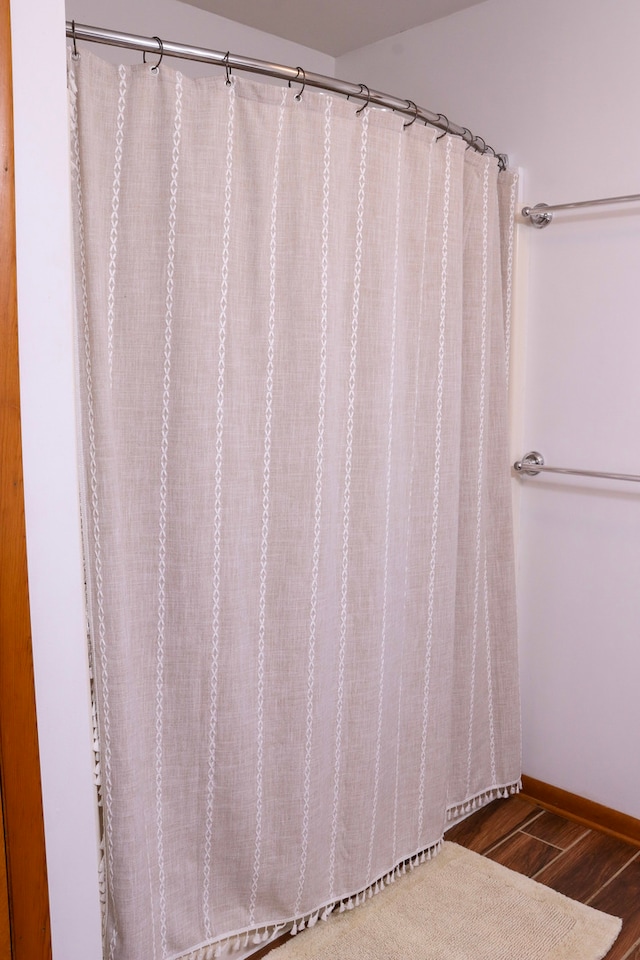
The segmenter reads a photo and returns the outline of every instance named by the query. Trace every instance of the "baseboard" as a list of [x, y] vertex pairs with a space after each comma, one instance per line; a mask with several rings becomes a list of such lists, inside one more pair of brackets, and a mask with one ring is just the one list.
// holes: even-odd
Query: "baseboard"
[[552, 812], [596, 830], [603, 832], [636, 846], [640, 847], [640, 820], [533, 778], [523, 775], [521, 796]]

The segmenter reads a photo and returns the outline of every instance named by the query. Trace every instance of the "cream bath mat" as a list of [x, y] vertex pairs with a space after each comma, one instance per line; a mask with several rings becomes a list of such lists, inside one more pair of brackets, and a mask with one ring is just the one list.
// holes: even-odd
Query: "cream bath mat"
[[603, 960], [620, 930], [622, 921], [569, 899], [540, 884], [453, 843], [445, 842], [439, 856], [403, 876], [361, 907], [331, 917], [300, 934], [270, 954], [268, 960]]

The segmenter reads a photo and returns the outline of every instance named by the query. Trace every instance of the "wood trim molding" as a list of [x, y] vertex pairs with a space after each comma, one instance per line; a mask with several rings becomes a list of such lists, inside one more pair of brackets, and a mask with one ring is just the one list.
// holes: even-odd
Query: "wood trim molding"
[[640, 848], [640, 820], [530, 777], [523, 775], [521, 796], [554, 813], [615, 837]]
[[11, 958], [11, 932], [9, 912], [9, 900], [7, 878], [7, 870], [4, 831], [4, 822], [1, 791], [1, 781], [0, 784], [0, 957]]
[[24, 509], [19, 388], [12, 91], [10, 13], [9, 0], [0, 0], [0, 465], [0, 739], [0, 771], [3, 804], [12, 960], [51, 960], [50, 925], [31, 640]]

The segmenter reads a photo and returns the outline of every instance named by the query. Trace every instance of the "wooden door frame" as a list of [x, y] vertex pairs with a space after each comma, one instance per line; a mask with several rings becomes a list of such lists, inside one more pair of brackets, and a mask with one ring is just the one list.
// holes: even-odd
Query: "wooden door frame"
[[9, 0], [0, 0], [0, 545], [0, 773], [2, 789], [12, 952], [12, 960], [51, 960], [50, 924], [31, 639], [24, 508], [19, 386], [12, 91], [10, 12]]

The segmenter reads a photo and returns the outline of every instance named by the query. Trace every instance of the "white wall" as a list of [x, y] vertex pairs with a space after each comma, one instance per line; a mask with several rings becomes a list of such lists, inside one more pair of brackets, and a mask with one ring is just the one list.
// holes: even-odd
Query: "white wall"
[[[64, 0], [11, 0], [14, 90], [20, 354], [27, 536], [33, 643], [54, 960], [99, 960], [101, 950], [96, 813], [93, 775], [76, 471], [69, 204], [64, 21]], [[332, 74], [334, 62], [330, 57], [219, 18], [172, 0], [113, 0], [107, 5], [91, 0], [74, 0], [66, 15], [76, 21], [201, 45], [293, 65], [303, 63], [308, 70]], [[92, 47], [98, 55], [120, 59], [120, 54], [105, 47]]]
[[[479, 133], [523, 169], [523, 200], [528, 204], [563, 202], [640, 192], [640, 125], [637, 120], [640, 62], [637, 53], [640, 7], [636, 0], [534, 0], [489, 0], [482, 4], [338, 59], [335, 74], [414, 100]], [[640, 490], [630, 484], [539, 477], [522, 482], [518, 552], [519, 611], [522, 673], [524, 770], [527, 774], [640, 818]], [[521, 453], [538, 448], [548, 464], [640, 474], [640, 402], [638, 296], [640, 270], [640, 205], [561, 215], [546, 230], [518, 227], [527, 249], [527, 304], [519, 319], [526, 324], [526, 376], [521, 379], [525, 412]]]
[[[162, 39], [246, 56], [286, 65], [302, 65], [306, 70], [332, 76], [336, 60], [328, 55], [243, 25], [175, 0], [110, 0], [107, 4], [102, 0], [66, 0], [66, 17], [79, 23], [146, 36], [158, 36]], [[140, 62], [142, 54], [102, 45], [79, 43], [79, 49], [91, 49], [96, 55], [113, 62]], [[188, 75], [207, 75], [218, 72], [215, 67], [174, 59], [168, 63]], [[28, 0], [38, 6], [44, 0]], [[146, 59], [153, 64], [155, 58], [150, 54]]]

